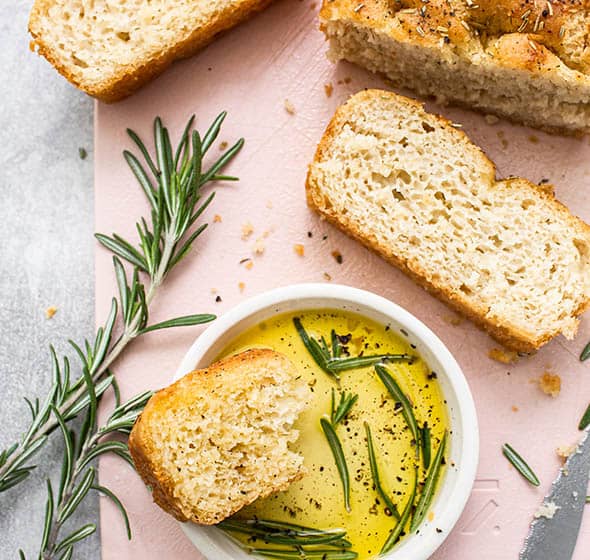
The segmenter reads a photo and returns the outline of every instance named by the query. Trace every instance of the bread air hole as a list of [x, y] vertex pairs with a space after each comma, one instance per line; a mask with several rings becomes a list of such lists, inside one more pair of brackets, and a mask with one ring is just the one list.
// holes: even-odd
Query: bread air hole
[[116, 33], [116, 36], [120, 39], [125, 42], [127, 42], [130, 40], [130, 36], [129, 32], [123, 31], [121, 31]]

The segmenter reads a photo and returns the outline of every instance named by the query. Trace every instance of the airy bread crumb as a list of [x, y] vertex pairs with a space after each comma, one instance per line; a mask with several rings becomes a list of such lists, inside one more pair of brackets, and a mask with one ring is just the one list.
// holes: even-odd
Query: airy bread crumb
[[208, 525], [217, 523], [259, 498], [285, 489], [304, 474], [303, 457], [288, 448], [299, 436], [293, 425], [304, 406], [310, 392], [291, 362], [283, 355], [267, 349], [254, 349], [222, 360], [205, 369], [191, 372], [170, 386], [157, 392], [149, 401], [134, 427], [129, 438], [129, 448], [138, 472], [146, 484], [151, 487], [154, 502], [179, 520]]
[[560, 394], [561, 386], [561, 379], [559, 375], [546, 371], [539, 379], [538, 382], [540, 389], [546, 394], [554, 398], [555, 398]]
[[572, 453], [577, 449], [577, 445], [575, 444], [573, 445], [567, 445], [559, 446], [556, 450], [556, 454], [561, 458], [564, 463]]
[[294, 246], [294, 250], [297, 255], [301, 257], [303, 257], [305, 252], [305, 249], [303, 244], [295, 244]]
[[45, 311], [45, 313], [46, 319], [50, 319], [57, 313], [58, 309], [58, 308], [54, 306], [49, 306]]
[[247, 240], [251, 235], [254, 231], [254, 226], [250, 223], [252, 222], [247, 222], [241, 225], [241, 236], [242, 240]]
[[514, 351], [498, 348], [493, 348], [489, 350], [488, 355], [489, 358], [504, 364], [509, 364], [518, 362], [518, 353]]
[[287, 99], [285, 99], [284, 104], [285, 109], [288, 114], [293, 115], [295, 114], [295, 108], [293, 104]]

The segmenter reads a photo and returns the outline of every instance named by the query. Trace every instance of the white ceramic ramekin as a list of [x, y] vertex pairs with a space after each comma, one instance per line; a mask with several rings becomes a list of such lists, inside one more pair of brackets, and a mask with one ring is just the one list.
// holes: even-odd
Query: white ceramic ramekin
[[[436, 374], [447, 403], [451, 432], [447, 455], [447, 467], [431, 509], [434, 514], [432, 522], [425, 520], [417, 532], [405, 537], [400, 544], [382, 558], [386, 560], [426, 560], [443, 543], [463, 511], [475, 478], [479, 451], [478, 423], [473, 399], [466, 380], [457, 362], [439, 338], [419, 320], [402, 308], [388, 300], [369, 292], [341, 285], [321, 284], [299, 284], [273, 290], [244, 301], [218, 319], [199, 336], [184, 358], [175, 376], [175, 380], [196, 368], [208, 366], [228, 343], [242, 331], [276, 314], [307, 309], [332, 308], [352, 311], [389, 325], [416, 346], [418, 352]], [[184, 523], [183, 530], [198, 549], [210, 560], [248, 560], [253, 558], [227, 538], [220, 529]]]

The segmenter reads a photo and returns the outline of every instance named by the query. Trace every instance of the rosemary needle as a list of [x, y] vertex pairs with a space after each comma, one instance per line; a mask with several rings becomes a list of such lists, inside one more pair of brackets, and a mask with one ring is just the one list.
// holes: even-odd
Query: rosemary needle
[[524, 478], [534, 486], [539, 486], [540, 482], [538, 478], [526, 461], [507, 443], [502, 446], [502, 451], [504, 455], [508, 460]]
[[324, 417], [320, 419], [320, 423], [332, 452], [334, 459], [342, 484], [345, 508], [347, 512], [351, 512], [350, 501], [350, 480], [348, 468], [340, 440], [339, 439], [334, 428], [328, 418]]
[[578, 428], [579, 430], [583, 430], [587, 428], [590, 424], [590, 406], [589, 404], [579, 423]]
[[366, 421], [364, 425], [366, 433], [370, 467], [373, 481], [376, 490], [383, 500], [386, 506], [394, 517], [399, 521], [400, 519], [400, 515], [395, 504], [394, 504], [389, 496], [382, 487], [378, 467], [377, 461], [374, 449], [370, 426]]
[[411, 432], [416, 445], [416, 454], [419, 455], [420, 445], [420, 437], [419, 430], [414, 413], [412, 405], [395, 380], [384, 366], [379, 364], [375, 366], [375, 370], [378, 376], [396, 402], [399, 402], [402, 406], [402, 413]]
[[590, 359], [590, 342], [588, 342], [588, 343], [584, 348], [581, 353], [580, 357], [580, 361], [586, 361], [589, 357]]
[[332, 388], [331, 399], [331, 411], [330, 418], [333, 426], [337, 426], [349, 413], [352, 408], [359, 398], [358, 394], [348, 393], [345, 391], [340, 394], [340, 400], [337, 407], [335, 403], [335, 390]]
[[429, 468], [431, 459], [431, 431], [429, 426], [427, 422], [425, 422], [421, 430], [422, 457], [424, 468], [427, 469]]
[[384, 554], [391, 550], [401, 537], [402, 533], [408, 522], [412, 509], [416, 495], [418, 480], [418, 470], [416, 467], [415, 472], [414, 481], [411, 494], [402, 513], [401, 518], [390, 533], [379, 554]]
[[440, 443], [436, 454], [427, 475], [411, 524], [411, 530], [413, 531], [420, 525], [427, 513], [435, 493], [437, 484], [443, 464], [444, 454], [446, 446], [447, 432], [445, 431]]

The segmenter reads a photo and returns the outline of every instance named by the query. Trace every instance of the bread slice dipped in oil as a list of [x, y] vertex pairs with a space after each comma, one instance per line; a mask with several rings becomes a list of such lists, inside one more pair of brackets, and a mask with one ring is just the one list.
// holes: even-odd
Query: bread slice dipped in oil
[[138, 472], [147, 486], [151, 487], [155, 503], [179, 520], [208, 525], [218, 523], [255, 500], [285, 489], [304, 474], [303, 457], [288, 448], [299, 436], [293, 425], [305, 405], [309, 388], [301, 382], [293, 364], [283, 355], [268, 349], [253, 349], [221, 360], [207, 368], [191, 372], [152, 397], [134, 426], [129, 439], [129, 448]]

